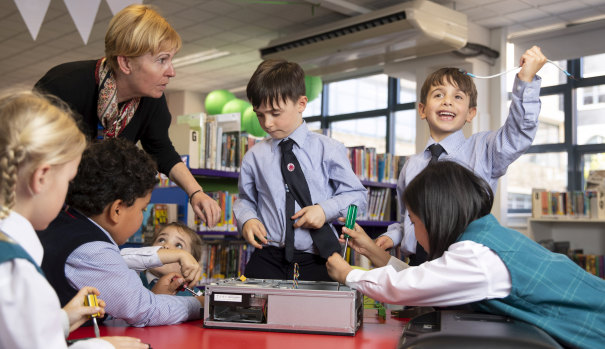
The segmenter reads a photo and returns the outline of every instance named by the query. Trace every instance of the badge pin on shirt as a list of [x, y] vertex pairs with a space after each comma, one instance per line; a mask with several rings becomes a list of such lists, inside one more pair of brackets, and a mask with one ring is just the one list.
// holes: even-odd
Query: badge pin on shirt
[[288, 163], [287, 165], [287, 169], [289, 172], [293, 172], [295, 168], [294, 164], [292, 163]]

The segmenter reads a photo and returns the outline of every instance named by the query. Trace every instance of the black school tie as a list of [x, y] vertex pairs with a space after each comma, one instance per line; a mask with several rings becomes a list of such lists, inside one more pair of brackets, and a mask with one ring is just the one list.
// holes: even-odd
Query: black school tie
[[[414, 266], [420, 265], [428, 260], [428, 255], [421, 245], [417, 242], [416, 250], [415, 254], [410, 256], [410, 261], [409, 265]], [[433, 164], [437, 162], [440, 155], [445, 151], [443, 147], [440, 144], [436, 143], [428, 147], [428, 148], [431, 153], [431, 158], [429, 162], [429, 165]]]
[[[286, 184], [286, 224], [285, 253], [286, 259], [290, 262], [292, 261], [294, 249], [294, 231], [293, 227], [294, 221], [289, 218], [294, 215], [295, 211], [294, 201], [298, 202], [300, 207], [304, 207], [313, 205], [308, 185], [303, 172], [297, 159], [292, 150], [294, 142], [291, 138], [283, 141], [279, 144], [282, 152], [281, 167], [282, 175]], [[340, 252], [341, 248], [340, 244], [330, 226], [326, 223], [319, 229], [311, 229], [310, 234], [314, 244], [317, 248], [320, 256], [327, 259], [335, 252]]]
[[429, 151], [430, 151], [432, 156], [430, 161], [429, 164], [433, 164], [437, 162], [439, 157], [445, 150], [440, 144], [436, 143], [428, 147]]

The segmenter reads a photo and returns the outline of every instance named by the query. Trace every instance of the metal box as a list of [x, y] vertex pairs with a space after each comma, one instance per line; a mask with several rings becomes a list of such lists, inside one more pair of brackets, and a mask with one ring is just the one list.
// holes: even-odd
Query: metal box
[[207, 285], [204, 312], [204, 327], [286, 332], [314, 333], [344, 335], [354, 335], [361, 325], [363, 318], [363, 297], [360, 292], [334, 282], [312, 281], [299, 281], [296, 289], [292, 280], [247, 279], [244, 281], [231, 279]]

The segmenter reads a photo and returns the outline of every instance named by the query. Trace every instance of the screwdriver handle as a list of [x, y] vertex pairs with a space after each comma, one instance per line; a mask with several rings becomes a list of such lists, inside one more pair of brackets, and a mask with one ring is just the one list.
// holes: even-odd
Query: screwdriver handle
[[[345, 226], [349, 229], [354, 229], [355, 224], [357, 215], [357, 206], [353, 204], [350, 204], [347, 211], [347, 216], [345, 222]], [[345, 238], [350, 238], [349, 234], [344, 234]]]
[[[96, 295], [94, 294], [87, 294], [85, 298], [85, 305], [91, 307], [98, 307], [98, 300]], [[96, 313], [91, 315], [92, 318], [97, 318], [101, 316], [100, 313]]]

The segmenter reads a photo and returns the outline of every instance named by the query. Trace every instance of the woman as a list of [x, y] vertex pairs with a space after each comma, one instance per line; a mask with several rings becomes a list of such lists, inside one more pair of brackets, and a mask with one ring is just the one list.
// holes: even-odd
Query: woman
[[211, 227], [218, 222], [221, 212], [217, 202], [205, 194], [174, 148], [168, 136], [168, 130], [171, 120], [164, 93], [169, 80], [176, 75], [171, 61], [181, 47], [181, 40], [178, 34], [158, 12], [146, 5], [131, 5], [120, 11], [111, 21], [105, 37], [105, 57], [99, 60], [73, 62], [62, 64], [51, 69], [36, 84], [35, 88], [57, 96], [69, 104], [73, 110], [83, 117], [83, 129], [90, 139], [119, 137], [128, 139], [135, 143], [139, 140], [143, 147], [156, 161], [160, 172], [166, 174], [186, 192], [195, 213]]

